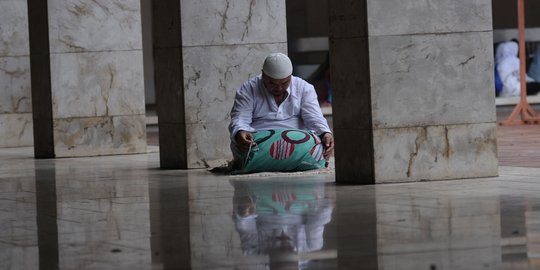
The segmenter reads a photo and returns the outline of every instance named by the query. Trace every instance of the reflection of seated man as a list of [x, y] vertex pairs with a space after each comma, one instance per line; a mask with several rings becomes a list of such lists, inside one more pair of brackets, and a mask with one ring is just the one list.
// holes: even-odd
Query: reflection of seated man
[[332, 134], [319, 106], [316, 93], [312, 85], [300, 78], [292, 75], [292, 64], [289, 58], [281, 53], [272, 53], [265, 59], [261, 74], [246, 81], [236, 93], [235, 100], [231, 113], [231, 122], [229, 126], [231, 137], [231, 148], [233, 155], [235, 169], [242, 169], [243, 153], [248, 152], [253, 143], [253, 133], [258, 131], [281, 128], [309, 130], [320, 137], [325, 147], [324, 156], [328, 162], [334, 146]]
[[234, 207], [233, 216], [241, 241], [242, 250], [244, 254], [267, 254], [278, 264], [291, 260], [298, 265], [298, 253], [321, 250], [323, 246], [323, 239], [324, 227], [331, 219], [333, 204], [325, 195], [324, 183], [261, 183], [233, 182], [235, 193], [233, 200]]

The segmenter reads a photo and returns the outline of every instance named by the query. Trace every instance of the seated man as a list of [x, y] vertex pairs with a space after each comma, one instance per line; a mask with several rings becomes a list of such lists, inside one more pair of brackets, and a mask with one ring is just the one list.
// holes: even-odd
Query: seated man
[[286, 55], [281, 53], [272, 53], [265, 59], [261, 74], [245, 82], [236, 93], [235, 100], [231, 113], [231, 121], [229, 128], [235, 169], [243, 169], [246, 154], [254, 144], [254, 133], [259, 131], [279, 129], [287, 129], [304, 130], [316, 135], [322, 141], [323, 149], [322, 154], [327, 162], [333, 151], [334, 145], [333, 138], [327, 122], [323, 115], [319, 105], [314, 87], [299, 77], [292, 76], [292, 63]]

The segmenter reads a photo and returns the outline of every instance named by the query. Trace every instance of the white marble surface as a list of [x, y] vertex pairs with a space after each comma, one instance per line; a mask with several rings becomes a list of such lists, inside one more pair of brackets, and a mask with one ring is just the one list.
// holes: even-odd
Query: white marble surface
[[181, 0], [182, 46], [228, 45], [260, 43], [279, 43], [287, 41], [286, 36], [285, 0], [262, 0], [258, 1], [252, 0], [248, 1], [242, 0], [209, 0], [205, 1], [191, 0]]
[[7, 147], [28, 146], [33, 144], [32, 139], [31, 92], [30, 85], [30, 70], [29, 55], [27, 1], [23, 0], [4, 0], [0, 2], [0, 117], [0, 147]]
[[0, 3], [0, 10], [2, 15], [0, 18], [0, 57], [9, 56], [29, 56], [28, 30], [28, 23], [27, 19], [28, 15], [27, 6], [27, 1], [23, 0], [2, 0]]
[[33, 145], [33, 128], [32, 113], [17, 113], [15, 114], [0, 114], [0, 148], [5, 147], [13, 147], [28, 146]]
[[228, 129], [230, 118], [229, 114], [233, 104], [236, 91], [244, 81], [259, 74], [265, 57], [271, 52], [276, 51], [287, 52], [286, 43], [276, 43], [274, 44], [263, 44], [232, 46], [220, 46], [188, 47], [183, 49], [184, 73], [185, 121], [186, 121], [188, 168], [195, 168], [214, 167], [232, 159]]
[[495, 122], [495, 95], [493, 90], [493, 61], [492, 34], [488, 32], [475, 32], [473, 33], [457, 33], [438, 35], [383, 36], [370, 38], [370, 54], [371, 92], [373, 123], [373, 128], [382, 128], [471, 123]]
[[246, 80], [261, 73], [263, 61], [270, 52], [287, 52], [287, 43], [275, 43], [273, 44], [258, 44], [234, 46], [221, 46], [189, 47], [183, 49], [185, 99], [186, 113], [185, 122], [190, 123], [200, 123], [230, 121], [229, 114], [233, 104], [236, 91]]
[[130, 154], [146, 152], [146, 129], [145, 116], [143, 115], [133, 115], [109, 117], [66, 118], [54, 120], [54, 145], [56, 157], [66, 157], [121, 154]]
[[145, 138], [143, 65], [140, 2], [134, 0], [122, 1], [118, 0], [110, 1], [97, 0], [93, 1], [53, 0], [47, 3], [48, 11], [52, 101], [55, 155], [59, 157], [74, 156], [107, 155], [145, 152], [146, 147]]
[[[61, 269], [161, 269], [171, 265], [194, 269], [267, 269], [279, 262], [311, 269], [357, 269], [358, 265], [370, 266], [374, 269], [531, 269], [531, 263], [535, 262], [539, 199], [540, 168], [501, 167], [499, 178], [489, 178], [360, 186], [333, 185], [334, 175], [289, 174], [250, 178], [211, 174], [205, 170], [159, 170], [159, 153], [134, 155], [33, 160], [33, 148], [0, 149], [0, 258], [0, 269], [36, 269], [40, 263], [57, 261]], [[273, 223], [266, 223], [264, 208], [272, 205], [278, 209], [286, 206], [284, 198], [295, 198], [294, 203], [307, 205], [293, 211], [332, 208], [331, 216], [319, 220], [325, 228], [316, 250], [294, 252], [287, 254], [249, 253], [269, 244], [264, 233], [249, 234], [250, 229], [278, 225], [275, 230], [286, 229], [282, 222], [294, 223], [296, 217], [271, 212]], [[258, 227], [246, 227], [234, 219], [233, 213], [239, 213], [253, 202], [259, 208]], [[303, 192], [297, 185], [322, 185], [310, 192]], [[36, 222], [38, 217], [50, 217], [49, 222]], [[304, 220], [314, 219], [319, 214], [313, 213]], [[288, 240], [284, 233], [275, 241]], [[280, 195], [274, 203], [270, 194]], [[292, 237], [291, 244], [303, 240]], [[293, 193], [300, 196], [282, 196]], [[248, 239], [262, 240], [255, 243]]]
[[101, 0], [89, 1], [67, 0], [50, 0], [48, 4], [50, 49], [52, 53], [92, 51], [142, 50], [142, 43], [140, 5], [140, 1], [132, 0]]
[[[83, 269], [88, 268], [111, 269], [111, 265], [117, 263], [118, 268], [150, 268], [151, 260], [151, 254], [145, 251], [151, 248], [149, 238], [151, 233], [150, 226], [148, 195], [148, 182], [142, 171], [125, 171], [124, 180], [116, 181], [108, 181], [107, 179], [115, 178], [117, 174], [111, 165], [104, 167], [99, 171], [86, 170], [85, 176], [74, 180], [68, 176], [79, 171], [84, 164], [70, 164], [70, 166], [61, 167], [56, 170], [56, 185], [63, 188], [56, 190], [58, 219], [57, 228], [64, 236], [58, 240], [58, 248], [60, 252], [60, 269]], [[87, 262], [76, 259], [81, 254], [88, 254], [93, 253], [95, 258], [99, 258], [89, 267]]]
[[53, 118], [86, 117], [113, 116], [124, 115], [144, 114], [145, 109], [144, 96], [142, 51], [118, 51], [116, 52], [102, 52], [55, 54], [51, 54], [51, 77], [53, 108]]
[[0, 114], [5, 113], [28, 113], [32, 111], [31, 97], [30, 74], [30, 61], [28, 56], [22, 56], [18, 57], [0, 57]]
[[[193, 212], [189, 219], [193, 235], [191, 247], [191, 255], [193, 262], [192, 268], [197, 269], [227, 267], [234, 267], [234, 263], [231, 263], [231, 258], [242, 257], [242, 250], [234, 247], [240, 247], [240, 239], [235, 235], [233, 219], [231, 217], [231, 207], [232, 187], [228, 181], [224, 181], [219, 183], [204, 181], [197, 181], [200, 179], [192, 179], [189, 183], [192, 188], [189, 195], [193, 200], [190, 206]], [[210, 195], [216, 189], [220, 189], [225, 196], [215, 197]], [[205, 213], [206, 219], [200, 219], [199, 213]], [[207, 255], [214, 254], [211, 256]]]
[[228, 121], [224, 121], [220, 122], [213, 122], [197, 124], [186, 124], [186, 131], [187, 135], [186, 140], [188, 163], [188, 168], [200, 168], [217, 167], [225, 164], [232, 159], [232, 156], [230, 148], [230, 136], [228, 132]]
[[449, 1], [443, 0], [413, 1], [393, 0], [377, 1], [379, 0], [369, 0], [367, 6], [369, 34], [371, 36], [431, 33], [465, 32], [474, 31], [492, 31], [492, 13], [490, 0], [478, 0], [474, 1], [466, 0]]
[[[3, 175], [0, 184], [0, 240], [0, 268], [5, 269], [39, 269], [37, 238], [36, 210], [36, 188], [33, 180], [35, 172], [34, 162], [30, 162], [31, 159], [27, 159], [26, 162], [20, 160], [20, 156], [9, 162], [4, 160], [0, 164], [0, 175]], [[15, 157], [11, 154], [19, 152], [21, 148], [4, 148], [0, 155], [5, 158], [10, 157]], [[31, 148], [24, 148], [27, 153], [31, 154]]]
[[497, 170], [496, 127], [495, 122], [486, 124], [477, 124], [421, 127], [407, 128], [377, 129], [373, 131], [375, 154], [375, 174], [377, 183], [428, 180], [435, 180], [494, 176], [498, 174]]

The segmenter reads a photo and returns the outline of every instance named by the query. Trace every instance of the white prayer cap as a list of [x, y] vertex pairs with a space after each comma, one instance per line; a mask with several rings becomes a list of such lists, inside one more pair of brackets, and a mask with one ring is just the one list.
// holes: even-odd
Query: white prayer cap
[[283, 79], [287, 77], [292, 74], [292, 65], [291, 61], [288, 56], [282, 53], [273, 53], [268, 55], [265, 60], [263, 66], [263, 72], [268, 76], [274, 79]]

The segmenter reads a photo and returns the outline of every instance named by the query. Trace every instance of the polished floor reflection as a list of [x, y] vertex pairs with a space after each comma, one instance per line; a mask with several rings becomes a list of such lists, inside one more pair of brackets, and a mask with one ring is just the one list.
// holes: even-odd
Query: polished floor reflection
[[0, 149], [0, 269], [540, 269], [540, 168], [500, 167], [500, 177], [492, 178], [366, 186], [335, 186], [333, 173], [319, 174], [313, 173], [256, 177], [214, 175], [204, 170], [158, 170], [158, 153], [121, 156], [47, 160], [33, 160], [31, 148]]

